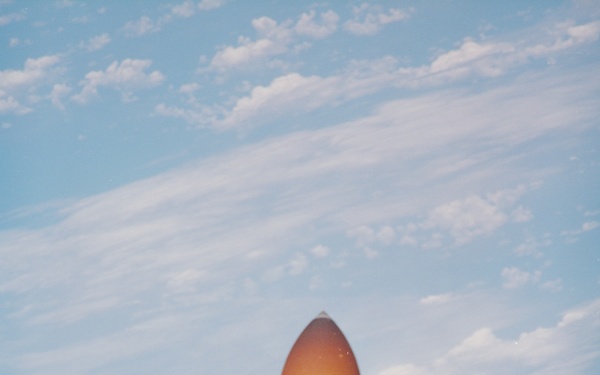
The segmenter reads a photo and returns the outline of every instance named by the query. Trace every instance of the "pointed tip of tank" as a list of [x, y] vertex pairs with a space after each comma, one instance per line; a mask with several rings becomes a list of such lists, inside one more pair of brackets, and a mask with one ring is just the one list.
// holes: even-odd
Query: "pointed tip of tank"
[[331, 320], [330, 316], [323, 310], [324, 311], [322, 311], [317, 315], [315, 319], [321, 319], [319, 318], [329, 319]]

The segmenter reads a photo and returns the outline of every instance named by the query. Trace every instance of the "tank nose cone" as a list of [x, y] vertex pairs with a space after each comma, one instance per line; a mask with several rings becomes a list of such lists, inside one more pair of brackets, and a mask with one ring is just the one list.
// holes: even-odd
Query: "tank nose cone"
[[342, 332], [336, 324], [324, 310], [315, 319], [311, 321], [297, 339], [290, 352], [283, 368], [282, 375], [360, 375], [357, 363], [351, 348], [348, 342]]

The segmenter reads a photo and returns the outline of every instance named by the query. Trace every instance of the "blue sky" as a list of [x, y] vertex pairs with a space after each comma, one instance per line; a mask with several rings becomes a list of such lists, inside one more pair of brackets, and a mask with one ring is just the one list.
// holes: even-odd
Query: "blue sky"
[[326, 310], [346, 334], [364, 375], [495, 374], [596, 374], [600, 369], [600, 158], [599, 154], [600, 4], [596, 1], [471, 2], [467, 1], [399, 1], [345, 2], [204, 0], [179, 2], [4, 1], [0, 5], [0, 374], [278, 374], [297, 335], [322, 310]]

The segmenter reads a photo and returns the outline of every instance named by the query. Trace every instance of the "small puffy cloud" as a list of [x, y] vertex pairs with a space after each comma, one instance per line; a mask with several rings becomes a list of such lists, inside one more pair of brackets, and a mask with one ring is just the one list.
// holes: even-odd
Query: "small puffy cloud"
[[533, 219], [533, 215], [531, 211], [528, 209], [521, 206], [519, 206], [514, 210], [512, 211], [511, 216], [513, 220], [514, 221], [518, 223], [525, 222], [527, 222]]
[[323, 258], [329, 255], [330, 249], [327, 247], [322, 245], [318, 245], [314, 247], [309, 251], [313, 254], [313, 255], [319, 258]]
[[587, 232], [594, 230], [599, 227], [600, 227], [600, 222], [594, 221], [588, 221], [583, 223], [579, 229], [571, 230], [569, 230], [561, 232], [561, 235], [566, 236], [576, 236], [581, 234]]
[[503, 287], [510, 289], [517, 288], [523, 286], [527, 284], [535, 284], [539, 282], [541, 275], [541, 271], [536, 271], [532, 273], [527, 272], [523, 271], [516, 267], [512, 267], [508, 268], [504, 268], [501, 273], [503, 280]]
[[292, 34], [287, 23], [279, 24], [274, 20], [268, 17], [261, 17], [251, 21], [260, 38], [254, 41], [246, 37], [240, 37], [238, 40], [238, 46], [228, 46], [217, 52], [211, 61], [211, 67], [218, 70], [224, 70], [236, 67], [240, 67], [250, 63], [283, 53], [288, 50], [288, 44], [291, 42]]
[[419, 302], [423, 305], [435, 305], [442, 304], [448, 302], [453, 299], [455, 298], [454, 294], [450, 293], [445, 293], [447, 294], [432, 295], [422, 298]]
[[506, 212], [526, 190], [522, 185], [514, 189], [501, 190], [485, 196], [471, 196], [461, 200], [456, 200], [439, 206], [433, 209], [430, 213], [428, 219], [421, 224], [421, 228], [426, 229], [440, 229], [449, 231], [456, 243], [461, 244], [469, 242], [476, 237], [484, 235], [489, 235], [502, 226], [508, 221], [509, 216]]
[[301, 43], [291, 49], [292, 44], [298, 41], [299, 37], [305, 36], [317, 39], [322, 39], [332, 34], [337, 28], [339, 17], [334, 11], [330, 10], [319, 15], [319, 21], [316, 20], [316, 11], [304, 12], [295, 24], [290, 20], [279, 23], [271, 18], [265, 16], [253, 19], [251, 23], [258, 36], [255, 40], [245, 36], [239, 36], [237, 46], [224, 46], [211, 58], [210, 67], [216, 70], [223, 71], [234, 68], [242, 68], [259, 61], [264, 61], [274, 56], [280, 55], [290, 51], [298, 51], [306, 47], [306, 43]]
[[268, 39], [261, 39], [256, 41], [252, 41], [247, 38], [239, 38], [239, 46], [235, 47], [229, 46], [218, 52], [211, 61], [211, 66], [219, 70], [223, 70], [244, 65], [254, 60], [260, 59], [285, 52], [287, 48], [284, 44], [280, 44]]
[[[161, 103], [156, 106], [154, 112], [158, 115], [168, 117], [172, 117], [181, 119], [195, 126], [208, 126], [216, 121], [215, 118], [215, 113], [213, 108], [194, 102], [193, 104], [193, 108], [183, 108], [175, 106], [171, 106]], [[183, 90], [190, 89], [192, 87], [187, 87]], [[190, 94], [192, 92], [185, 92], [186, 94]]]
[[593, 230], [599, 227], [600, 226], [600, 222], [593, 221], [589, 221], [582, 224], [582, 231], [585, 232]]
[[396, 236], [395, 231], [392, 227], [388, 226], [385, 226], [379, 230], [375, 236], [379, 242], [380, 242], [385, 245], [389, 245], [393, 243], [395, 240]]
[[375, 35], [387, 24], [404, 20], [409, 17], [409, 13], [399, 9], [391, 8], [386, 12], [379, 6], [370, 5], [364, 2], [362, 5], [353, 8], [354, 18], [346, 22], [344, 25], [345, 30], [356, 35]]
[[188, 83], [190, 84], [185, 84], [181, 85], [178, 91], [181, 93], [188, 94], [188, 95], [192, 94], [200, 88], [200, 85], [196, 83]]
[[195, 13], [196, 6], [195, 6], [193, 1], [189, 0], [186, 0], [186, 1], [180, 4], [173, 6], [171, 10], [172, 14], [179, 17], [187, 18], [193, 16]]
[[60, 59], [56, 56], [48, 55], [36, 59], [30, 58], [26, 60], [23, 70], [15, 70], [11, 69], [0, 71], [0, 113], [13, 113], [18, 115], [22, 115], [31, 112], [32, 109], [21, 103], [20, 95], [26, 92], [31, 96], [40, 84], [49, 80]]
[[356, 244], [360, 246], [364, 246], [374, 241], [375, 239], [375, 231], [371, 228], [365, 225], [349, 230], [347, 234], [350, 238], [355, 238]]
[[152, 64], [151, 60], [126, 59], [119, 63], [115, 61], [104, 71], [92, 71], [86, 74], [85, 79], [79, 83], [83, 87], [81, 92], [73, 97], [74, 100], [83, 103], [87, 102], [90, 97], [97, 95], [97, 89], [100, 87], [108, 87], [122, 92], [124, 95], [129, 96], [133, 90], [149, 88], [160, 84], [164, 79], [163, 74], [156, 70], [147, 74], [145, 70]]
[[150, 18], [146, 16], [142, 16], [139, 20], [127, 22], [123, 27], [126, 36], [131, 37], [137, 37], [145, 35], [151, 33], [159, 31], [161, 28], [159, 24], [154, 22]]
[[25, 15], [21, 13], [12, 13], [8, 14], [2, 15], [0, 17], [0, 26], [8, 25], [9, 24], [13, 22], [20, 21], [24, 19], [25, 19]]
[[562, 290], [563, 288], [563, 283], [562, 279], [558, 278], [559, 279], [551, 280], [542, 283], [540, 286], [541, 288], [549, 291], [558, 292]]
[[430, 213], [429, 218], [425, 224], [426, 228], [435, 227], [449, 230], [456, 240], [460, 243], [464, 243], [470, 241], [473, 237], [492, 233], [497, 228], [503, 225], [506, 221], [506, 215], [495, 204], [484, 198], [477, 196], [473, 196], [462, 200], [457, 200], [440, 206], [436, 208]]
[[320, 14], [320, 23], [315, 22], [315, 11], [312, 10], [308, 13], [303, 13], [300, 17], [294, 28], [297, 34], [301, 35], [305, 35], [313, 38], [320, 39], [324, 38], [332, 34], [337, 28], [339, 17], [334, 11], [330, 10]]
[[56, 107], [62, 110], [64, 110], [64, 106], [61, 100], [62, 98], [68, 94], [71, 90], [71, 89], [68, 85], [62, 84], [54, 84], [50, 96], [52, 104]]
[[418, 241], [415, 235], [419, 228], [415, 223], [408, 223], [410, 224], [399, 226], [398, 230], [400, 238], [399, 243], [402, 245], [414, 246], [418, 245]]
[[5, 114], [13, 113], [18, 115], [22, 115], [28, 113], [32, 111], [32, 109], [22, 105], [12, 96], [7, 95], [4, 91], [0, 91], [0, 113]]
[[225, 4], [225, 0], [201, 0], [198, 4], [198, 9], [203, 10], [209, 10], [218, 8], [224, 5]]
[[52, 55], [48, 55], [35, 59], [31, 58], [27, 59], [22, 70], [8, 70], [0, 71], [0, 90], [4, 90], [8, 91], [12, 89], [16, 89], [33, 85], [46, 78], [50, 71], [50, 68], [56, 65], [59, 61], [58, 56]]
[[90, 38], [87, 42], [82, 42], [80, 43], [80, 47], [84, 48], [91, 52], [99, 50], [103, 48], [108, 44], [109, 44], [111, 40], [107, 33], [106, 35], [106, 33]]
[[366, 246], [362, 248], [364, 254], [367, 259], [371, 259], [376, 258], [379, 254], [379, 252], [371, 247]]
[[303, 273], [308, 266], [308, 260], [305, 254], [301, 253], [296, 253], [289, 263], [289, 274], [292, 275], [299, 275]]
[[521, 256], [525, 256], [532, 255], [530, 256], [540, 257], [544, 254], [539, 250], [541, 246], [542, 247], [548, 246], [553, 242], [548, 238], [544, 238], [540, 241], [539, 241], [532, 237], [525, 239], [525, 241], [517, 246], [514, 251], [517, 255]]

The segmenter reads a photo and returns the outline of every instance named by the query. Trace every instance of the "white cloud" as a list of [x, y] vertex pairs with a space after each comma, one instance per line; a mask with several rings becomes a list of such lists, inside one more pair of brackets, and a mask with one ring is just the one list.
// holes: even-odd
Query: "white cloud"
[[106, 33], [90, 38], [87, 42], [81, 42], [80, 45], [81, 47], [86, 49], [91, 52], [91, 51], [95, 51], [99, 50], [103, 48], [110, 43], [111, 40], [107, 33], [106, 35]]
[[137, 37], [156, 32], [161, 30], [161, 26], [153, 21], [147, 16], [142, 16], [139, 20], [135, 21], [130, 21], [126, 23], [123, 27], [126, 36], [131, 37]]
[[301, 274], [305, 271], [308, 266], [308, 260], [305, 254], [301, 253], [296, 253], [289, 263], [289, 273], [292, 275], [299, 275]]
[[558, 23], [549, 33], [553, 38], [550, 42], [538, 43], [528, 46], [524, 50], [524, 55], [536, 57], [545, 55], [581, 45], [596, 42], [600, 34], [600, 21], [594, 21], [585, 24], [577, 25], [573, 25], [572, 22], [566, 22]]
[[426, 220], [421, 225], [421, 227], [428, 230], [435, 229], [441, 229], [449, 232], [456, 242], [459, 244], [470, 242], [473, 238], [484, 235], [489, 235], [508, 221], [507, 209], [527, 190], [521, 186], [514, 189], [503, 190], [490, 194], [485, 197], [475, 196], [468, 197], [461, 200], [457, 200], [444, 204], [433, 209]]
[[260, 86], [254, 87], [249, 95], [238, 100], [226, 117], [215, 124], [218, 128], [230, 128], [257, 118], [267, 116], [271, 117], [278, 114], [289, 113], [298, 106], [303, 109], [309, 110], [317, 108], [328, 102], [335, 100], [337, 96], [342, 95], [332, 82], [340, 80], [336, 77], [326, 79], [316, 76], [305, 77], [295, 72], [276, 78], [267, 86]]
[[[585, 104], [584, 99], [598, 88], [585, 72], [563, 77], [541, 75], [477, 93], [451, 90], [390, 101], [358, 120], [324, 128], [299, 131], [253, 143], [105, 193], [67, 203], [58, 211], [55, 223], [39, 228], [0, 231], [0, 289], [20, 308], [12, 322], [25, 331], [63, 327], [74, 330], [90, 322], [116, 332], [115, 336], [102, 335], [104, 345], [97, 345], [93, 337], [56, 339], [56, 349], [25, 358], [26, 369], [60, 373], [76, 357], [89, 373], [108, 366], [112, 361], [134, 357], [140, 353], [98, 350], [131, 333], [130, 329], [152, 318], [173, 318], [164, 330], [150, 330], [167, 341], [184, 326], [190, 337], [204, 337], [205, 327], [228, 311], [236, 311], [225, 319], [236, 320], [246, 303], [247, 279], [252, 278], [262, 302], [268, 304], [269, 287], [292, 280], [308, 287], [312, 274], [307, 256], [289, 249], [307, 248], [335, 234], [344, 239], [347, 229], [364, 227], [365, 255], [378, 254], [371, 246], [392, 237], [390, 227], [402, 237], [415, 229], [409, 223], [400, 230], [395, 223], [417, 222], [433, 209], [464, 198], [467, 191], [505, 214], [518, 205], [522, 190], [508, 188], [544, 175], [528, 166], [529, 153], [514, 154], [525, 142], [539, 137], [550, 138], [545, 147], [562, 147], [563, 137], [552, 143], [550, 134], [564, 134], [583, 119], [597, 119], [598, 106]], [[135, 345], [146, 336], [134, 335], [127, 344], [146, 354], [168, 348], [171, 342], [160, 342], [150, 348]], [[345, 271], [365, 258], [353, 254], [342, 259], [347, 266], [334, 272]], [[182, 288], [172, 288], [177, 275], [189, 275], [189, 270], [198, 271], [199, 279], [182, 277]], [[206, 344], [194, 341], [200, 360], [207, 359]], [[107, 85], [114, 82], [105, 77], [118, 72], [118, 63], [111, 73], [97, 72]], [[447, 168], [466, 158], [474, 161], [465, 168]], [[194, 317], [189, 325], [176, 318], [187, 312]], [[354, 279], [349, 275], [338, 280], [340, 284]], [[82, 346], [91, 353], [81, 358]], [[550, 105], [553, 116], [544, 118]], [[294, 299], [294, 308], [305, 302]], [[36, 298], [42, 291], [46, 299]]]
[[536, 271], [532, 273], [523, 271], [516, 267], [512, 267], [508, 268], [504, 268], [501, 273], [503, 280], [503, 287], [511, 289], [520, 287], [529, 284], [535, 284], [539, 282], [541, 275], [541, 271]]
[[518, 223], [525, 222], [527, 222], [533, 219], [533, 216], [532, 211], [524, 207], [520, 206], [518, 207], [512, 211], [511, 216], [512, 220]]
[[0, 71], [0, 90], [8, 91], [25, 87], [25, 88], [29, 88], [43, 80], [51, 73], [50, 69], [60, 62], [58, 56], [52, 55], [47, 55], [36, 59], [32, 58], [28, 58], [25, 63], [23, 70], [8, 70]]
[[9, 24], [13, 22], [20, 21], [24, 19], [25, 19], [25, 15], [21, 13], [12, 13], [8, 14], [2, 15], [0, 17], [0, 26], [4, 26]]
[[389, 225], [385, 225], [387, 226], [382, 227], [376, 234], [375, 236], [379, 242], [385, 245], [390, 245], [394, 242], [396, 237], [395, 230], [391, 227]]
[[196, 7], [193, 1], [189, 0], [187, 0], [182, 3], [177, 5], [174, 5], [171, 10], [172, 14], [179, 17], [187, 18], [193, 16], [195, 13], [195, 9]]
[[57, 56], [48, 55], [35, 59], [31, 58], [27, 59], [22, 70], [13, 70], [11, 69], [0, 71], [0, 113], [13, 113], [18, 115], [22, 115], [31, 112], [33, 109], [21, 103], [25, 99], [34, 97], [39, 85], [50, 80], [56, 69], [56, 65], [60, 62]]
[[567, 28], [567, 33], [574, 43], [589, 43], [598, 40], [600, 33], [600, 21], [594, 21], [589, 23], [581, 25], [572, 26]]
[[454, 294], [450, 293], [445, 293], [447, 294], [432, 295], [422, 298], [419, 302], [424, 305], [436, 305], [446, 303], [450, 301], [455, 298]]
[[[527, 63], [531, 58], [542, 57], [555, 52], [554, 41], [541, 45], [548, 50], [532, 52], [531, 40], [527, 46], [521, 40], [513, 43], [503, 42], [490, 42], [480, 43], [467, 38], [454, 50], [440, 54], [430, 64], [417, 67], [398, 67], [397, 61], [392, 58], [384, 58], [376, 61], [351, 63], [345, 71], [328, 77], [306, 76], [294, 72], [283, 75], [272, 80], [270, 84], [254, 86], [249, 95], [239, 98], [222, 119], [216, 121], [213, 125], [220, 128], [229, 128], [272, 121], [283, 114], [308, 112], [326, 106], [332, 107], [369, 94], [391, 87], [419, 88], [425, 86], [445, 84], [471, 76], [497, 77], [516, 65]], [[245, 38], [240, 38], [240, 46], [224, 48], [216, 54], [211, 63], [214, 69], [224, 70], [287, 52], [292, 36], [287, 25], [279, 25], [273, 20], [264, 17], [254, 21], [255, 27], [265, 37], [255, 41]], [[562, 29], [563, 35], [568, 31]], [[569, 46], [577, 45], [572, 42]]]
[[542, 247], [548, 246], [553, 242], [546, 236], [540, 241], [539, 241], [532, 237], [527, 238], [525, 241], [517, 246], [514, 251], [517, 255], [522, 256], [531, 255], [537, 257], [543, 256], [543, 253], [539, 249]]
[[593, 221], [589, 221], [582, 224], [582, 231], [585, 232], [593, 230], [599, 227], [600, 227], [600, 222]]
[[330, 251], [331, 250], [327, 247], [322, 245], [318, 245], [314, 247], [310, 250], [310, 251], [313, 255], [319, 258], [323, 258], [328, 256]]
[[409, 12], [406, 12], [400, 9], [392, 8], [388, 9], [387, 13], [379, 6], [370, 5], [366, 3], [364, 3], [357, 7], [353, 7], [354, 18], [348, 21], [344, 24], [344, 28], [349, 32], [356, 35], [375, 35], [387, 24], [404, 20], [409, 17]]
[[600, 322], [597, 317], [600, 312], [600, 299], [565, 313], [560, 322], [554, 326], [537, 328], [520, 334], [513, 339], [498, 337], [492, 329], [485, 327], [478, 329], [460, 343], [430, 363], [420, 365], [409, 363], [392, 366], [380, 372], [379, 375], [422, 375], [445, 374], [450, 375], [483, 373], [491, 375], [513, 373], [556, 375], [567, 374], [587, 374], [600, 355]]
[[198, 4], [198, 9], [203, 10], [209, 10], [218, 8], [224, 5], [226, 1], [224, 0], [201, 0]]
[[152, 64], [151, 60], [124, 59], [120, 63], [116, 61], [111, 64], [105, 71], [92, 71], [86, 74], [85, 79], [79, 83], [83, 87], [81, 92], [73, 97], [72, 99], [81, 103], [85, 103], [93, 96], [97, 95], [97, 89], [100, 87], [106, 87], [115, 89], [120, 91], [125, 95], [129, 95], [135, 90], [149, 88], [161, 84], [164, 79], [163, 74], [156, 70], [150, 73], [145, 73], [145, 70]]
[[68, 94], [71, 90], [71, 89], [68, 85], [64, 84], [55, 84], [50, 95], [52, 104], [56, 107], [62, 110], [64, 110], [64, 105], [61, 100], [62, 98]]
[[503, 73], [506, 62], [498, 58], [515, 52], [515, 47], [507, 43], [491, 43], [481, 44], [467, 38], [460, 46], [459, 49], [447, 52], [437, 57], [431, 64], [429, 68], [429, 73], [435, 74], [443, 72], [451, 72], [452, 77], [458, 77], [463, 76], [475, 71], [482, 75], [491, 77], [499, 75]]
[[600, 222], [594, 221], [588, 221], [583, 223], [579, 229], [562, 231], [560, 235], [567, 236], [576, 236], [584, 233], [590, 231], [594, 230], [599, 227], [600, 227]]
[[26, 114], [32, 111], [32, 109], [22, 105], [12, 96], [7, 95], [4, 91], [0, 91], [0, 113], [5, 114], [14, 113], [20, 115]]
[[222, 71], [236, 67], [240, 67], [256, 61], [263, 60], [269, 57], [281, 54], [288, 50], [288, 45], [292, 40], [293, 34], [289, 27], [289, 22], [280, 24], [271, 18], [263, 16], [252, 20], [252, 25], [260, 37], [260, 38], [254, 41], [246, 37], [239, 37], [237, 47], [229, 46], [224, 48], [217, 52], [211, 61], [210, 65], [215, 69]]
[[239, 36], [237, 46], [229, 46], [223, 47], [215, 54], [210, 63], [211, 68], [220, 71], [224, 71], [235, 68], [245, 68], [259, 62], [264, 62], [275, 56], [281, 55], [291, 50], [298, 51], [304, 48], [305, 44], [301, 43], [293, 49], [289, 47], [301, 36], [306, 36], [317, 39], [323, 39], [335, 32], [339, 18], [335, 12], [330, 10], [319, 15], [320, 23], [315, 21], [316, 12], [303, 13], [295, 25], [289, 20], [280, 23], [266, 16], [260, 17], [252, 20], [252, 25], [258, 36], [256, 41], [244, 36]]
[[543, 282], [540, 286], [541, 288], [549, 291], [558, 292], [562, 290], [563, 290], [563, 282], [561, 278], [556, 279]]
[[355, 238], [357, 246], [363, 246], [367, 245], [371, 243], [375, 240], [375, 232], [368, 226], [364, 225], [359, 227], [358, 227], [348, 231], [347, 235], [351, 238]]
[[207, 127], [213, 124], [216, 120], [216, 116], [214, 108], [197, 103], [193, 103], [194, 107], [190, 109], [186, 109], [174, 106], [169, 106], [163, 103], [159, 103], [154, 109], [155, 113], [162, 116], [178, 118], [182, 119], [187, 122], [196, 126], [203, 126]]
[[200, 88], [200, 85], [196, 83], [188, 83], [190, 84], [185, 84], [181, 85], [178, 91], [181, 93], [188, 94], [192, 94]]
[[303, 13], [300, 17], [294, 28], [298, 35], [305, 35], [313, 38], [320, 39], [325, 38], [332, 34], [337, 28], [337, 24], [339, 20], [339, 16], [331, 10], [320, 14], [321, 25], [314, 21], [316, 13], [312, 10], [308, 13]]

